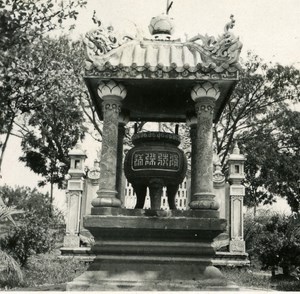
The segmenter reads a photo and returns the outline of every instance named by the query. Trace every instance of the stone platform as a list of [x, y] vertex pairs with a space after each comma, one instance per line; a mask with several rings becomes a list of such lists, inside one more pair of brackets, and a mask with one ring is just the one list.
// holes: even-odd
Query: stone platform
[[212, 243], [213, 239], [226, 229], [226, 220], [217, 218], [219, 213], [210, 211], [169, 211], [129, 210], [118, 208], [94, 208], [91, 215], [84, 217], [84, 226], [91, 232], [95, 239], [95, 244], [91, 251], [97, 256], [86, 272], [71, 282], [67, 284], [67, 290], [81, 291], [86, 290], [111, 290], [149, 291], [178, 290], [234, 290], [238, 288], [227, 282], [221, 273], [212, 263], [215, 252]]

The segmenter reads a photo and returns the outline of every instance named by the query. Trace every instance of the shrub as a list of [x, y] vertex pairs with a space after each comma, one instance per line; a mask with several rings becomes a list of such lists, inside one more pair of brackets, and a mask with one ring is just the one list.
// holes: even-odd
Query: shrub
[[63, 216], [58, 210], [53, 208], [49, 200], [49, 195], [38, 192], [37, 190], [24, 187], [13, 189], [7, 186], [5, 186], [0, 188], [6, 203], [6, 205], [12, 205], [19, 209], [22, 208], [25, 212], [15, 218], [17, 226], [11, 229], [5, 237], [0, 242], [0, 247], [17, 259], [22, 266], [26, 265], [28, 258], [33, 254], [45, 253], [52, 249], [61, 232], [61, 226], [63, 222]]
[[15, 227], [5, 236], [1, 242], [1, 248], [10, 254], [20, 262], [21, 266], [26, 265], [28, 259], [32, 254], [36, 254], [45, 253], [52, 249], [54, 244], [55, 239], [53, 237], [47, 224], [43, 223], [43, 219], [39, 220], [34, 216], [27, 215], [28, 218], [21, 223]]
[[0, 267], [0, 286], [1, 288], [8, 287], [12, 287], [21, 284], [23, 281], [23, 275], [19, 265], [14, 259], [14, 258], [9, 255], [5, 252], [1, 250], [0, 251], [0, 258], [1, 262]]
[[275, 269], [278, 267], [282, 267], [284, 276], [290, 275], [291, 268], [294, 267], [300, 266], [300, 229], [299, 216], [292, 215], [290, 216], [282, 215], [278, 213], [264, 213], [254, 218], [246, 217], [245, 220], [245, 233], [246, 247], [251, 258], [252, 259], [257, 258], [260, 262], [262, 266], [262, 269], [271, 269], [273, 275], [275, 275]]

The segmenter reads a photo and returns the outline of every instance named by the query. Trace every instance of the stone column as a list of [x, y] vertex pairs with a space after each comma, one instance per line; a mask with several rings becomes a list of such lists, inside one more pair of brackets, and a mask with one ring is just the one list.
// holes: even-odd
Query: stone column
[[187, 124], [190, 128], [191, 148], [191, 175], [190, 190], [191, 196], [194, 195], [195, 191], [195, 180], [197, 175], [196, 174], [196, 157], [197, 139], [196, 141], [197, 135], [197, 118], [195, 117], [189, 117], [186, 122]]
[[217, 85], [209, 82], [203, 82], [205, 83], [200, 83], [194, 86], [191, 92], [191, 96], [195, 103], [195, 108], [197, 116], [196, 152], [195, 167], [194, 191], [192, 196], [192, 200], [190, 204], [191, 209], [206, 209], [217, 210], [219, 206], [215, 199], [213, 191], [213, 132], [212, 132], [214, 108], [216, 99], [218, 98], [220, 93]]
[[116, 170], [117, 168], [116, 181], [116, 189], [118, 193], [118, 194], [117, 198], [120, 199], [122, 204], [124, 205], [124, 201], [125, 201], [124, 197], [123, 180], [123, 144], [125, 133], [125, 125], [127, 124], [128, 120], [126, 116], [122, 114], [119, 117], [118, 132], [118, 136], [117, 157], [117, 165]]
[[92, 204], [95, 207], [121, 207], [121, 201], [117, 197], [116, 185], [117, 163], [118, 128], [119, 115], [121, 108], [121, 101], [126, 97], [126, 90], [123, 85], [110, 80], [111, 81], [100, 82], [98, 89], [98, 95], [103, 100], [102, 104], [103, 118], [103, 125], [102, 146], [100, 164], [100, 170], [99, 189], [97, 192], [98, 197], [93, 199]]

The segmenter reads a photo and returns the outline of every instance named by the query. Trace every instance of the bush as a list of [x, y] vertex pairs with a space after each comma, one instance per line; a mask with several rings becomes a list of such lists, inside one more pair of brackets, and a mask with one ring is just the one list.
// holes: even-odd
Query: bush
[[15, 189], [5, 186], [0, 188], [0, 190], [7, 206], [14, 206], [18, 209], [22, 208], [25, 213], [18, 215], [15, 218], [17, 225], [6, 234], [0, 242], [0, 248], [1, 248], [13, 256], [22, 266], [26, 265], [28, 258], [33, 254], [45, 253], [51, 250], [60, 236], [61, 232], [61, 226], [63, 222], [63, 218], [62, 213], [52, 207], [52, 205], [49, 200], [49, 195], [38, 192], [36, 189], [31, 189], [27, 187], [18, 187]]
[[257, 258], [260, 262], [263, 270], [271, 269], [273, 275], [275, 275], [275, 271], [277, 267], [281, 267], [283, 270], [283, 274], [287, 276], [290, 274], [292, 267], [296, 267], [300, 266], [300, 229], [299, 216], [292, 215], [290, 216], [282, 215], [278, 213], [267, 213], [265, 212], [253, 218], [249, 217], [245, 217], [245, 233], [246, 247], [251, 259]]
[[53, 239], [51, 234], [49, 228], [42, 223], [38, 222], [36, 218], [30, 218], [26, 220], [26, 221], [15, 227], [5, 236], [1, 242], [1, 248], [10, 254], [20, 262], [21, 266], [26, 265], [28, 258], [33, 254], [45, 253], [52, 249], [55, 239]]
[[23, 275], [19, 265], [12, 257], [5, 252], [0, 250], [0, 258], [1, 262], [0, 267], [0, 288], [4, 288], [6, 287], [10, 288], [14, 286], [19, 285], [23, 282]]

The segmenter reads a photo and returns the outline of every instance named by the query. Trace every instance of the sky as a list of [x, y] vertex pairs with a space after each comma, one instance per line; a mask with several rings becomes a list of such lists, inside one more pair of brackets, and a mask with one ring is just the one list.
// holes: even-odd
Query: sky
[[[186, 36], [190, 38], [198, 34], [206, 34], [217, 37], [223, 33], [225, 24], [229, 22], [230, 15], [233, 14], [236, 22], [232, 32], [239, 37], [243, 45], [241, 57], [245, 57], [248, 50], [252, 50], [267, 62], [280, 63], [284, 65], [293, 65], [300, 69], [300, 0], [190, 0], [174, 0], [169, 15], [174, 19], [175, 27], [174, 35], [184, 40]], [[112, 25], [116, 32], [127, 34], [136, 32], [136, 27], [146, 35], [149, 35], [148, 28], [151, 18], [165, 12], [167, 0], [88, 0], [88, 4], [80, 13], [74, 30], [70, 33], [73, 38], [77, 38], [96, 27], [91, 19], [94, 9], [98, 18], [106, 26]], [[9, 143], [4, 160], [0, 185], [6, 183], [10, 185], [25, 185], [34, 187], [40, 178], [17, 160], [21, 153], [20, 140], [16, 138], [12, 138]], [[83, 144], [83, 149], [87, 150], [87, 165], [91, 165], [96, 156], [96, 145], [88, 135], [86, 140]], [[55, 190], [55, 204], [65, 209], [65, 199], [63, 191]], [[277, 209], [286, 209], [280, 201]], [[55, 31], [56, 34], [70, 32]], [[49, 191], [50, 187], [45, 187], [43, 191]], [[300, 110], [298, 106], [295, 110]]]

